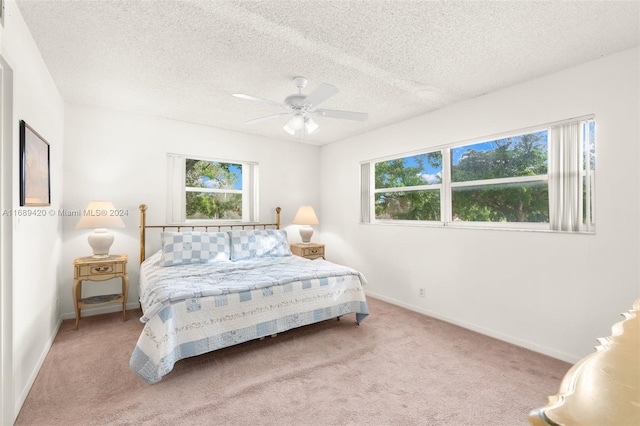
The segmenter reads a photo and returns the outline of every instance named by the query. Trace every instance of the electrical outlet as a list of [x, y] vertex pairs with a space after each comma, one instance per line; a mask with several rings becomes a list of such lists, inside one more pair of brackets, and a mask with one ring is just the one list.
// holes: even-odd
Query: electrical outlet
[[419, 296], [421, 297], [425, 297], [425, 290], [424, 288], [420, 288], [419, 291]]

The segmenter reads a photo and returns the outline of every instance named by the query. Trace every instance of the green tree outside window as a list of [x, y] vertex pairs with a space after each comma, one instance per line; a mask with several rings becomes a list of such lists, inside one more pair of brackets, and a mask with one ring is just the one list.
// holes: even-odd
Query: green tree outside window
[[186, 199], [186, 219], [211, 219], [234, 220], [242, 219], [242, 165], [238, 164], [190, 159], [186, 159], [185, 179]]

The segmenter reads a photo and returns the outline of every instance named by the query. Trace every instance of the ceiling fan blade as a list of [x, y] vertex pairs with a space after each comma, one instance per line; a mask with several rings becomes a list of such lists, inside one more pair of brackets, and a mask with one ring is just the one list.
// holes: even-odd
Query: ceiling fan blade
[[266, 103], [277, 107], [283, 107], [285, 106], [281, 103], [276, 102], [271, 100], [252, 96], [243, 94], [232, 94], [232, 96], [242, 99], [248, 100], [256, 102]]
[[321, 83], [316, 90], [305, 97], [304, 102], [305, 104], [309, 104], [314, 107], [318, 105], [332, 96], [338, 93], [338, 88], [329, 84]]
[[316, 115], [323, 117], [352, 120], [357, 121], [366, 121], [368, 118], [368, 113], [355, 112], [349, 111], [334, 110], [326, 109], [316, 109], [313, 113]]
[[246, 121], [245, 124], [253, 124], [261, 122], [266, 121], [279, 117], [287, 115], [289, 115], [289, 113], [278, 113], [280, 114], [276, 114], [263, 117]]

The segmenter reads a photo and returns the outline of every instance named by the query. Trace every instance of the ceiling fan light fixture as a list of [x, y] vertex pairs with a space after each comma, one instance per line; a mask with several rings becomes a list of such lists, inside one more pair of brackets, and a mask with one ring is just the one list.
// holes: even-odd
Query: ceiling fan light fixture
[[315, 123], [312, 119], [307, 117], [308, 118], [305, 118], [304, 122], [307, 133], [307, 134], [311, 134], [312, 133], [319, 127], [317, 123]]
[[295, 114], [288, 123], [287, 126], [295, 131], [302, 129], [304, 125], [304, 117], [300, 114]]

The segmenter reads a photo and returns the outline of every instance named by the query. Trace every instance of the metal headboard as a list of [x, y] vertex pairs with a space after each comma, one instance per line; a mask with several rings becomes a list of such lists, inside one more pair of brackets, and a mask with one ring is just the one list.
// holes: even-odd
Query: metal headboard
[[154, 228], [163, 230], [170, 229], [174, 229], [179, 232], [183, 229], [187, 229], [192, 231], [205, 229], [203, 230], [207, 232], [211, 229], [215, 229], [219, 232], [223, 229], [231, 230], [232, 229], [266, 229], [269, 227], [275, 227], [275, 229], [280, 229], [281, 211], [281, 207], [276, 207], [276, 223], [234, 224], [206, 225], [177, 225], [173, 224], [161, 225], [146, 225], [146, 217], [147, 205], [142, 203], [139, 207], [140, 211], [140, 262], [142, 263], [145, 259], [146, 233], [146, 229]]

